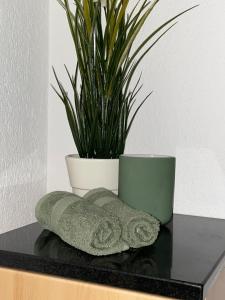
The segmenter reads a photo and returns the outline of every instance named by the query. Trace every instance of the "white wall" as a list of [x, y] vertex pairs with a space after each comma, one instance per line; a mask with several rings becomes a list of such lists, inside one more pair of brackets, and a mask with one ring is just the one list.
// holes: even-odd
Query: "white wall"
[[0, 3], [0, 233], [30, 223], [34, 220], [34, 207], [39, 197], [45, 193], [46, 189], [46, 163], [47, 141], [47, 113], [48, 69], [48, 0], [15, 0], [11, 1], [5, 0], [1, 0]]
[[[176, 13], [199, 2], [199, 7], [187, 15], [182, 17], [174, 29], [155, 48], [148, 56], [142, 65], [144, 86], [143, 95], [150, 90], [156, 91], [137, 118], [127, 144], [126, 153], [155, 153], [177, 155], [177, 170], [175, 200], [175, 211], [180, 213], [225, 218], [225, 54], [225, 36], [224, 32], [225, 24], [224, 12], [225, 8], [225, 0], [220, 0], [216, 2], [208, 0], [172, 0], [170, 1], [161, 1], [152, 18], [145, 27], [141, 37], [146, 35], [152, 28]], [[73, 142], [66, 119], [64, 108], [52, 91], [50, 91], [49, 110], [49, 119], [48, 176], [48, 190], [63, 189], [69, 189], [69, 185], [64, 160], [66, 154], [75, 152]], [[63, 82], [67, 82], [63, 67], [65, 62], [71, 70], [74, 66], [74, 51], [63, 12], [55, 1], [51, 1], [50, 14], [50, 64], [55, 66]]]
[[[48, 135], [48, 191], [57, 190], [69, 190], [69, 185], [66, 171], [64, 158], [66, 154], [73, 153], [76, 151], [67, 121], [65, 114], [64, 107], [60, 100], [56, 95], [54, 91], [50, 88], [49, 92]], [[72, 72], [75, 63], [74, 58], [74, 49], [66, 21], [64, 11], [58, 4], [56, 0], [50, 0], [50, 34], [49, 38], [50, 58], [50, 82], [56, 86], [52, 70], [53, 65], [61, 81], [64, 83], [68, 82], [64, 66], [65, 63]]]

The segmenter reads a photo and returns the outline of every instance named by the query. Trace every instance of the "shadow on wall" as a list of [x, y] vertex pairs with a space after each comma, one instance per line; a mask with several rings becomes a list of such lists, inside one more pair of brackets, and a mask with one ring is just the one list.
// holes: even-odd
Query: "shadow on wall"
[[41, 180], [37, 180], [37, 181], [24, 184], [11, 185], [8, 187], [0, 188], [0, 209], [1, 213], [0, 222], [0, 234], [10, 230], [35, 222], [34, 210], [37, 202], [40, 198], [45, 192], [46, 179], [45, 177]]
[[24, 158], [1, 171], [0, 176], [0, 210], [1, 214], [0, 219], [0, 233], [25, 225], [35, 221], [34, 214], [34, 209], [36, 204], [39, 199], [46, 191], [46, 167], [43, 161], [41, 161], [40, 156], [37, 151], [35, 151]]

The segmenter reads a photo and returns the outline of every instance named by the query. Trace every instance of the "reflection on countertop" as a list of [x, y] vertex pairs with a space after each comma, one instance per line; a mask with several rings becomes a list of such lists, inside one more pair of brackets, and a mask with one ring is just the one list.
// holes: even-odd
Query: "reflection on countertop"
[[42, 229], [40, 225], [36, 223], [5, 233], [0, 235], [0, 266], [62, 277], [66, 278], [101, 284], [114, 287], [161, 295], [174, 298], [191, 300], [202, 300], [208, 288], [213, 282], [215, 275], [215, 271], [223, 267], [225, 263], [225, 220], [181, 215], [175, 214], [171, 223], [161, 229], [158, 239], [154, 245], [140, 249], [132, 249], [120, 254], [103, 257], [95, 257], [69, 246], [53, 233]]
[[108, 269], [119, 270], [123, 272], [136, 273], [151, 276], [161, 276], [170, 277], [171, 266], [172, 262], [172, 235], [169, 229], [163, 226], [156, 242], [153, 246], [136, 249], [132, 249], [119, 254], [101, 257], [96, 257], [85, 253], [72, 247], [64, 242], [55, 234], [47, 230], [42, 231], [35, 244], [34, 253], [40, 256], [58, 260], [69, 263], [75, 263], [87, 265], [104, 269]]

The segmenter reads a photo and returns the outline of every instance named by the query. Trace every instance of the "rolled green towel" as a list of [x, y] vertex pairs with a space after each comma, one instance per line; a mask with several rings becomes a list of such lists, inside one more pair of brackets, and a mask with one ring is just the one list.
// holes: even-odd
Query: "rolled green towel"
[[41, 198], [37, 204], [35, 210], [35, 215], [38, 221], [42, 226], [44, 228], [48, 230], [53, 231], [52, 229], [51, 222], [51, 213], [54, 206], [58, 201], [64, 197], [71, 195], [72, 194], [68, 192], [58, 191], [54, 191], [56, 192], [49, 193]]
[[110, 191], [103, 188], [100, 188], [89, 191], [84, 197], [86, 199], [91, 203], [96, 205], [102, 208], [107, 212], [111, 213], [117, 216], [121, 223], [123, 228], [122, 232], [122, 236], [123, 240], [127, 242], [131, 248], [138, 248], [151, 245], [156, 241], [160, 228], [160, 224], [158, 220], [152, 216], [144, 212], [138, 211], [131, 208], [121, 201], [115, 194]]
[[63, 240], [72, 246], [93, 255], [99, 256], [112, 254], [121, 252], [129, 249], [128, 244], [121, 239], [121, 231], [122, 231], [119, 219], [110, 213], [99, 207], [73, 194], [65, 192], [53, 192], [43, 197], [38, 203], [35, 210], [36, 217], [39, 222], [44, 228], [54, 232]]

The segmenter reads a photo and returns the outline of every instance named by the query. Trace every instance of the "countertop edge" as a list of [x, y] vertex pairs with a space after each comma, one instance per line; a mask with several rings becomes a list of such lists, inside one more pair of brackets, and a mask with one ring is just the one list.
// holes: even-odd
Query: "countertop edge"
[[204, 286], [201, 284], [195, 284], [187, 282], [172, 280], [165, 280], [157, 278], [151, 278], [143, 276], [138, 276], [135, 274], [127, 274], [121, 272], [110, 270], [110, 272], [103, 269], [90, 268], [86, 268], [83, 266], [76, 265], [76, 268], [70, 267], [74, 265], [53, 260], [41, 257], [37, 257], [32, 255], [8, 251], [0, 250], [0, 267], [7, 268], [36, 273], [48, 276], [48, 275], [60, 277], [65, 279], [82, 281], [95, 284], [106, 285], [111, 287], [120, 288], [132, 291], [141, 292], [163, 296], [177, 298], [185, 300], [203, 300], [203, 292]]

